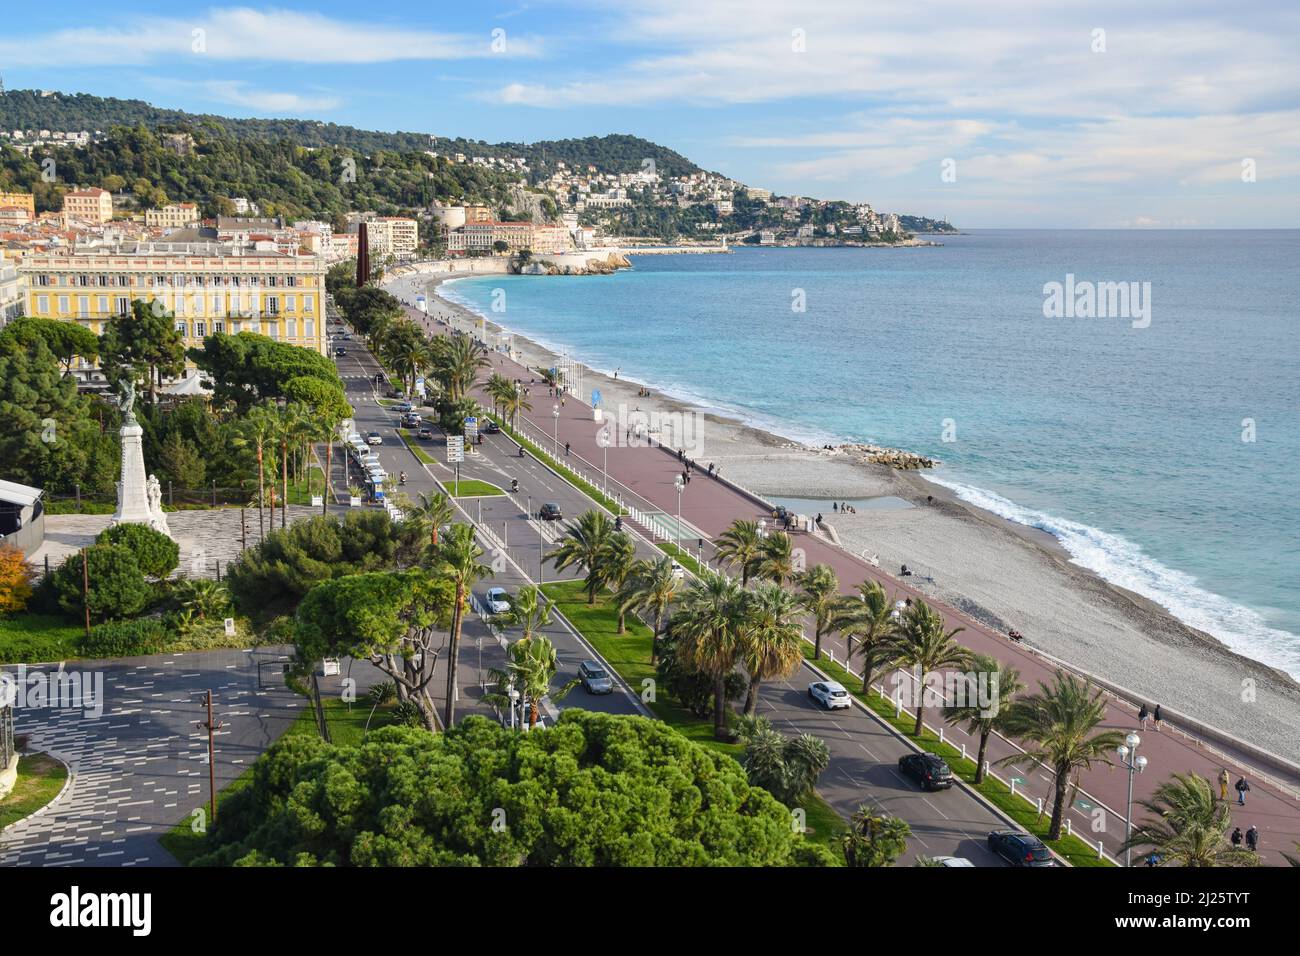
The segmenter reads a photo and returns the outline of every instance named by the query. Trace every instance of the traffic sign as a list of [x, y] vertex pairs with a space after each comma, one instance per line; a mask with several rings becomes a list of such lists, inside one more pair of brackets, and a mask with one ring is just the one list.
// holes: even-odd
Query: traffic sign
[[478, 419], [474, 416], [469, 416], [464, 419], [464, 437], [472, 443], [477, 439], [478, 431]]
[[464, 461], [464, 438], [461, 436], [448, 436], [446, 450], [448, 463], [459, 463]]

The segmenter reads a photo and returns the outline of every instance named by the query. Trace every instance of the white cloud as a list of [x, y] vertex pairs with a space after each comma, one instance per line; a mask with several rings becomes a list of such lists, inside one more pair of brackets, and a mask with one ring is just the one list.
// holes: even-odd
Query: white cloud
[[301, 112], [325, 111], [337, 108], [342, 103], [339, 98], [332, 96], [306, 96], [297, 93], [255, 89], [240, 81], [210, 81], [198, 85], [202, 92], [215, 101], [241, 106], [265, 113], [273, 113], [281, 116]]
[[242, 8], [216, 8], [189, 18], [139, 18], [117, 27], [96, 26], [67, 29], [39, 35], [19, 36], [8, 30], [0, 43], [0, 62], [14, 66], [46, 66], [53, 62], [73, 63], [79, 66], [118, 66], [126, 60], [138, 62], [204, 57], [215, 60], [321, 64], [356, 64], [411, 60], [449, 60], [491, 56], [526, 57], [538, 55], [541, 45], [535, 38], [510, 36], [503, 53], [493, 54], [489, 30], [480, 35], [439, 33], [397, 24], [387, 26], [364, 20], [346, 21], [315, 14], [283, 10]]

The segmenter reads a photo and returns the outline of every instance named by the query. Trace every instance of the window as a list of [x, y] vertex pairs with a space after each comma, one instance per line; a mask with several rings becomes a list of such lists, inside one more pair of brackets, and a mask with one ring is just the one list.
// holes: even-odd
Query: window
[[184, 337], [187, 333], [187, 323], [183, 321], [177, 321], [175, 324], [175, 329]]
[[41, 295], [37, 297], [37, 313], [41, 315], [48, 315], [50, 306], [50, 297], [47, 295]]
[[297, 286], [297, 277], [293, 276], [289, 276], [285, 278], [285, 283], [286, 287], [292, 288]]
[[297, 337], [297, 321], [290, 319], [286, 321], [287, 330], [286, 334], [288, 338], [292, 339]]
[[315, 338], [314, 320], [309, 319], [304, 320], [304, 337], [310, 340]]
[[207, 334], [207, 330], [206, 323], [202, 321], [195, 321], [195, 336], [198, 338], [204, 338]]
[[97, 297], [96, 311], [101, 315], [108, 312], [108, 296], [101, 295]]
[[78, 296], [78, 317], [83, 318], [87, 317], [90, 310], [90, 301], [89, 296], [83, 296]]
[[116, 297], [115, 310], [118, 315], [126, 315], [130, 313], [131, 309], [131, 301], [129, 297], [123, 296]]
[[297, 296], [286, 296], [286, 311], [291, 313], [297, 311]]
[[70, 313], [70, 300], [69, 296], [63, 295], [58, 296], [58, 310], [60, 315], [66, 315]]
[[308, 295], [304, 297], [303, 311], [311, 314], [314, 310], [314, 296]]
[[266, 299], [266, 311], [271, 315], [278, 315], [280, 311], [279, 300], [278, 296], [268, 296]]
[[38, 286], [45, 287], [54, 284], [53, 277], [43, 274], [36, 277]]
[[218, 320], [213, 322], [213, 331], [217, 334], [224, 334], [225, 330], [225, 322]]

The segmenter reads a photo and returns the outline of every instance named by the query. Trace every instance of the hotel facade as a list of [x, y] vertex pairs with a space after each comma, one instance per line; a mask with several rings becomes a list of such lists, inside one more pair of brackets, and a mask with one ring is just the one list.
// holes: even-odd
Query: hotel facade
[[[134, 301], [156, 302], [171, 315], [186, 347], [200, 347], [206, 335], [247, 331], [327, 354], [324, 257], [284, 254], [235, 245], [155, 242], [124, 245], [115, 249], [65, 250], [27, 255], [18, 267], [25, 280], [26, 314], [77, 322], [99, 335], [112, 317], [131, 313]], [[98, 366], [80, 359], [74, 370], [84, 382], [97, 378]]]

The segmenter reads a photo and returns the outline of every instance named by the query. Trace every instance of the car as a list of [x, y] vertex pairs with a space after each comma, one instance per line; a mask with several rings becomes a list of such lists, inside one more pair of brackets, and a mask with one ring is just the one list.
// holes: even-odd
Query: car
[[336, 357], [343, 357], [347, 355], [347, 351], [343, 348], [336, 348], [334, 353]]
[[422, 439], [433, 439], [433, 430], [429, 427], [420, 427], [417, 433], [417, 438]]
[[406, 428], [418, 428], [422, 421], [421, 416], [415, 413], [408, 413], [402, 417], [401, 422], [402, 426]]
[[500, 432], [500, 426], [493, 420], [489, 419], [483, 427], [481, 432], [488, 434], [496, 434]]
[[848, 692], [841, 684], [831, 681], [818, 681], [811, 684], [808, 689], [809, 696], [814, 700], [820, 702], [825, 709], [830, 710], [851, 707], [851, 698]]
[[579, 678], [586, 691], [591, 694], [601, 695], [613, 693], [614, 688], [614, 682], [606, 669], [596, 661], [586, 660], [579, 664]]
[[928, 752], [924, 753], [909, 753], [898, 759], [899, 771], [915, 780], [925, 790], [935, 790], [952, 788], [953, 782], [953, 775], [947, 763], [936, 754]]
[[933, 862], [942, 867], [975, 867], [974, 863], [968, 859], [962, 857], [950, 856], [940, 856], [931, 858]]
[[354, 339], [352, 333], [348, 332], [343, 335], [343, 339], [346, 341], [350, 341]]
[[539, 520], [552, 521], [557, 521], [562, 519], [562, 513], [559, 505], [555, 503], [546, 503], [542, 505], [538, 515]]
[[486, 594], [486, 605], [493, 614], [500, 614], [509, 612], [511, 607], [508, 597], [508, 592], [503, 587], [493, 587], [488, 590]]
[[394, 410], [403, 414], [409, 413], [414, 409], [411, 403], [407, 401], [403, 401], [394, 406]]
[[988, 848], [1012, 866], [1023, 867], [1049, 867], [1055, 865], [1050, 851], [1041, 840], [1030, 834], [1015, 830], [994, 830], [987, 835]]
[[678, 561], [672, 561], [671, 570], [672, 577], [676, 580], [684, 580], [686, 577], [686, 569]]
[[382, 445], [383, 441], [382, 436], [377, 431], [370, 431], [366, 437], [366, 444], [373, 446]]

